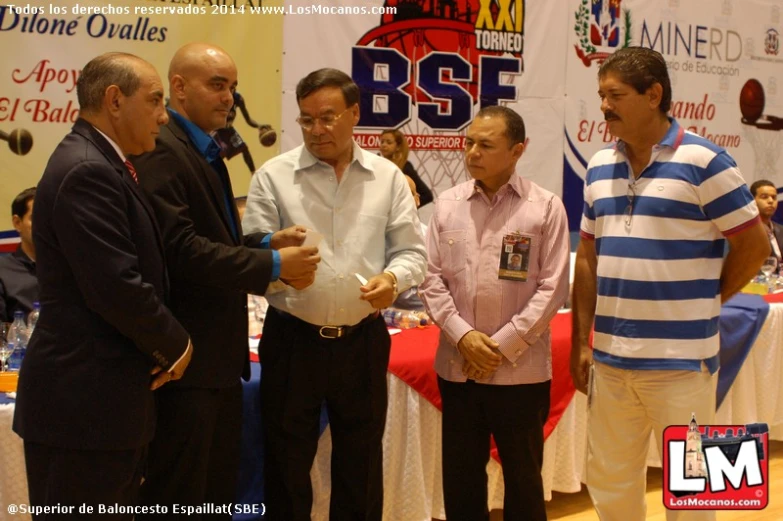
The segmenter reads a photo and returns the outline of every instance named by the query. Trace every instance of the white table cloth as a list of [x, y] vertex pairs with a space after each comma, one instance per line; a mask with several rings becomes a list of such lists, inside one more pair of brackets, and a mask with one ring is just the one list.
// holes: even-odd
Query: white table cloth
[[[433, 518], [445, 519], [441, 483], [440, 411], [392, 374], [388, 375], [389, 401], [386, 431], [384, 437], [384, 521], [429, 521]], [[770, 312], [748, 357], [717, 415], [717, 424], [769, 423], [770, 439], [783, 440], [783, 352], [783, 304], [771, 304]], [[543, 476], [546, 499], [551, 499], [551, 491], [574, 492], [579, 490], [582, 476], [586, 441], [586, 398], [578, 392], [545, 445]], [[8, 503], [27, 503], [27, 491], [22, 442], [11, 430], [14, 405], [0, 405], [0, 481], [0, 520], [5, 518]], [[328, 515], [331, 439], [328, 428], [320, 440], [317, 457], [311, 473], [315, 493], [313, 513], [313, 521], [327, 521]], [[500, 465], [491, 459], [488, 466], [490, 508], [502, 508], [504, 487]], [[651, 443], [648, 464], [660, 465], [655, 444]], [[16, 521], [28, 521], [30, 516], [14, 516]]]

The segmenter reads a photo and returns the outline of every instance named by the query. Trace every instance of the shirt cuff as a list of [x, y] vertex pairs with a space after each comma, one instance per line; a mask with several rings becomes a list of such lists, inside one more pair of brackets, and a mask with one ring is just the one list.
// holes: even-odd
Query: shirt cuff
[[397, 283], [397, 294], [399, 294], [414, 286], [412, 276], [410, 271], [400, 266], [394, 266], [392, 267], [388, 267], [383, 271], [387, 271], [393, 273], [396, 279]]
[[498, 350], [511, 362], [515, 363], [518, 358], [529, 348], [529, 344], [522, 339], [517, 333], [515, 328], [511, 323], [507, 323], [490, 338], [499, 344]]
[[271, 278], [270, 282], [274, 282], [278, 280], [280, 275], [281, 267], [281, 258], [280, 253], [276, 250], [272, 250], [273, 262], [272, 269]]
[[192, 344], [192, 343], [189, 337], [188, 341], [188, 345], [187, 343], [186, 349], [183, 353], [175, 363], [171, 365], [167, 372], [171, 373], [184, 357], [187, 352], [188, 352], [188, 348], [191, 348]]
[[263, 249], [270, 249], [271, 247], [271, 242], [272, 234], [267, 234], [261, 241], [259, 246]]
[[458, 313], [454, 313], [445, 323], [442, 329], [451, 340], [456, 347], [463, 336], [474, 329], [473, 327], [460, 317]]

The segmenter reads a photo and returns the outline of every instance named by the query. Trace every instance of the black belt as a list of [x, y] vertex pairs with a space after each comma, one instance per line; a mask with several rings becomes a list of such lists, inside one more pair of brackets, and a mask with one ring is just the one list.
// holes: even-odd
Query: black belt
[[378, 318], [379, 312], [375, 311], [363, 319], [358, 323], [354, 325], [343, 325], [339, 326], [325, 325], [324, 326], [312, 324], [286, 312], [270, 307], [269, 309], [277, 313], [282, 317], [289, 320], [297, 322], [318, 333], [321, 338], [335, 340], [345, 338], [365, 325]]

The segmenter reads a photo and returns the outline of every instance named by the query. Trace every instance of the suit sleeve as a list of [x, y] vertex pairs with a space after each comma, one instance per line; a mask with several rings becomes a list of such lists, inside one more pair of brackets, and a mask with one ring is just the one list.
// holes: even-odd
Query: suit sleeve
[[149, 197], [160, 226], [166, 247], [167, 261], [173, 277], [207, 286], [264, 295], [272, 275], [273, 257], [271, 250], [239, 246], [228, 245], [199, 234], [194, 221], [195, 212], [211, 211], [212, 209], [191, 208], [188, 193], [198, 181], [197, 173], [192, 170], [192, 162], [184, 153], [180, 153], [164, 139], [159, 139], [156, 150], [134, 160], [142, 187]]
[[188, 344], [188, 334], [158, 297], [155, 287], [143, 280], [139, 270], [138, 253], [129, 224], [127, 195], [121, 178], [114, 169], [104, 163], [85, 162], [78, 165], [66, 175], [56, 199], [53, 211], [53, 225], [61, 247], [88, 307], [134, 343], [157, 364], [167, 370], [183, 354]]

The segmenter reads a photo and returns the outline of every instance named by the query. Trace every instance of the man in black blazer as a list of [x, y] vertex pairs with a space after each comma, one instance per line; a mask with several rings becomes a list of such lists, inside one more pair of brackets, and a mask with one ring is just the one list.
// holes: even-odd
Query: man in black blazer
[[319, 257], [316, 248], [297, 247], [304, 239], [304, 229], [294, 228], [271, 235], [260, 233], [243, 235], [226, 166], [210, 133], [225, 126], [238, 78], [234, 62], [220, 47], [204, 44], [189, 44], [177, 51], [170, 65], [170, 122], [162, 128], [155, 150], [136, 159], [141, 185], [150, 198], [162, 229], [172, 283], [171, 308], [193, 337], [195, 346], [191, 368], [181, 381], [158, 393], [159, 431], [150, 448], [150, 465], [141, 500], [148, 505], [182, 504], [200, 506], [205, 503], [226, 504], [235, 500], [240, 446], [242, 399], [240, 376], [249, 377], [247, 293], [264, 294], [270, 281], [281, 279], [298, 288], [311, 284]]
[[771, 251], [770, 255], [776, 257], [778, 261], [779, 269], [783, 259], [783, 226], [772, 221], [772, 217], [776, 212], [778, 205], [778, 195], [776, 187], [771, 181], [765, 180], [758, 180], [751, 185], [750, 189], [760, 213], [761, 218], [769, 238]]
[[[33, 229], [42, 310], [21, 368], [13, 429], [24, 439], [30, 505], [68, 509], [72, 519], [97, 519], [97, 505], [136, 505], [149, 442], [155, 433], [156, 419], [153, 390], [170, 381], [179, 379], [188, 365], [192, 349], [187, 331], [163, 304], [168, 286], [163, 246], [154, 213], [134, 178], [133, 168], [125, 156], [153, 149], [160, 126], [169, 119], [163, 105], [163, 84], [152, 65], [130, 54], [107, 53], [86, 64], [76, 85], [81, 117], [51, 156], [37, 190]], [[82, 502], [94, 507], [95, 516], [77, 511]], [[133, 519], [133, 511], [110, 519]], [[52, 515], [40, 514], [34, 519], [52, 519]]]

